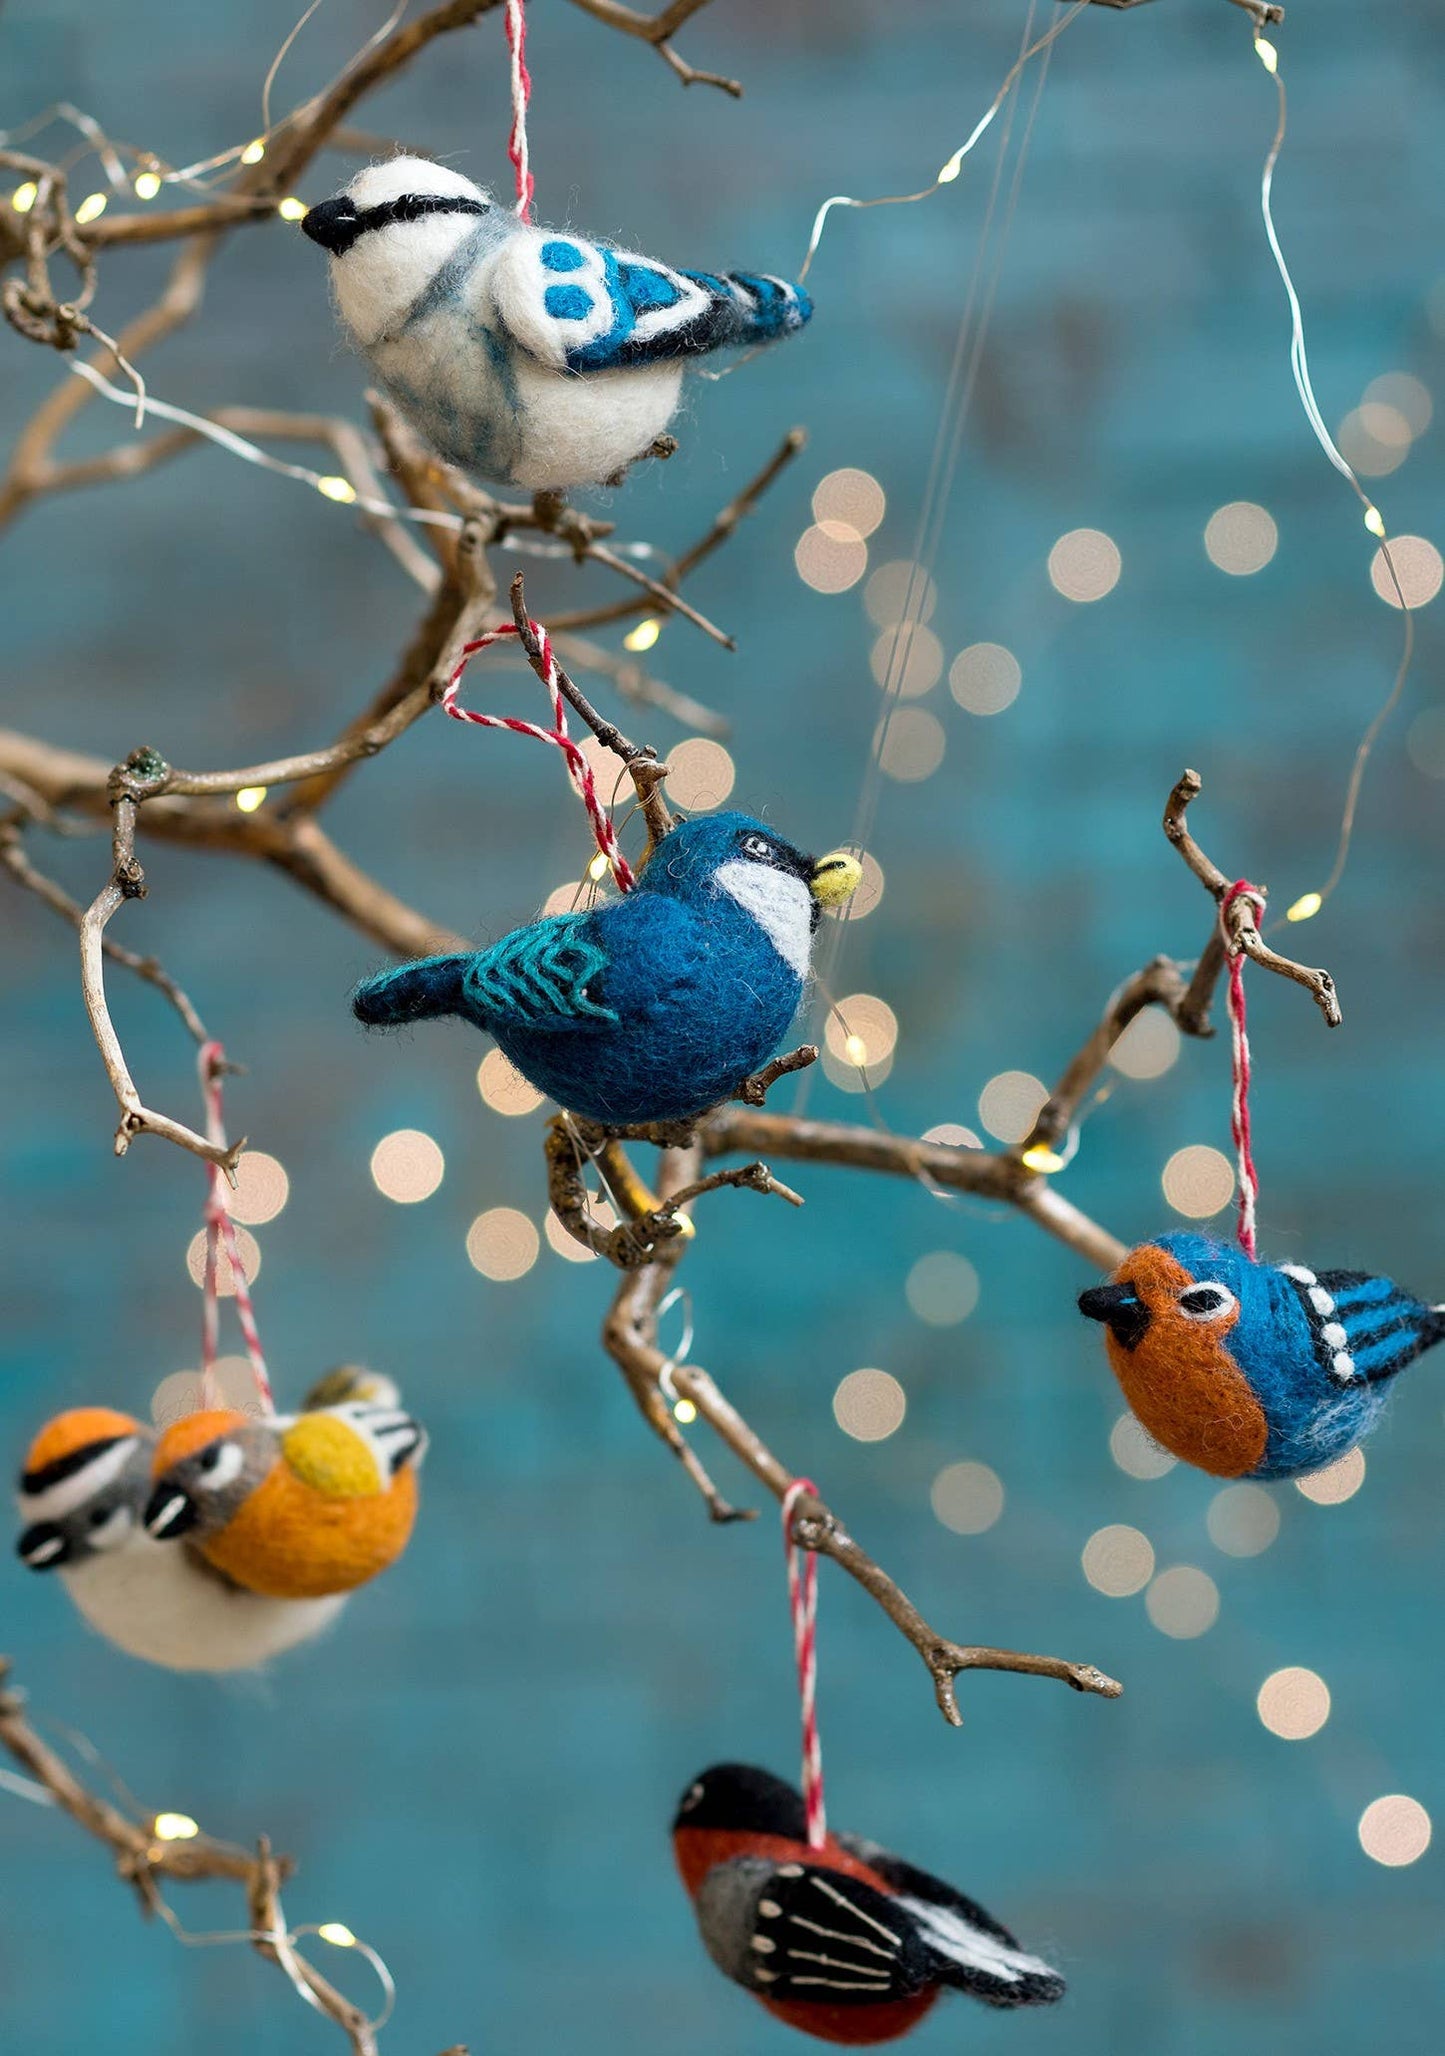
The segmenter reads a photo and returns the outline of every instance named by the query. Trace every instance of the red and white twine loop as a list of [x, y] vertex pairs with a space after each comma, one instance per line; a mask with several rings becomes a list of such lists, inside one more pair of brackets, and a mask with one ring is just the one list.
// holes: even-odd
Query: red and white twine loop
[[827, 1838], [823, 1772], [816, 1709], [816, 1622], [818, 1566], [815, 1552], [802, 1549], [794, 1538], [792, 1521], [799, 1499], [806, 1495], [816, 1496], [817, 1488], [810, 1478], [795, 1478], [782, 1500], [782, 1521], [800, 1695], [802, 1738], [802, 1788], [805, 1808], [807, 1844], [814, 1849], [823, 1847]]
[[[236, 1229], [228, 1208], [226, 1175], [217, 1163], [208, 1165], [208, 1192], [203, 1214], [206, 1235], [203, 1291], [201, 1403], [204, 1410], [223, 1404], [216, 1377], [219, 1337], [218, 1248], [223, 1237], [230, 1264], [237, 1315], [261, 1408], [267, 1415], [275, 1412], [272, 1389], [256, 1323]], [[209, 1040], [199, 1049], [198, 1066], [206, 1110], [208, 1139], [225, 1144], [222, 1106], [223, 1048], [219, 1041]]]
[[1220, 900], [1220, 925], [1228, 962], [1227, 1006], [1231, 1029], [1233, 1083], [1231, 1125], [1236, 1154], [1238, 1186], [1238, 1242], [1251, 1261], [1256, 1259], [1256, 1213], [1259, 1183], [1252, 1152], [1249, 1094], [1251, 1078], [1251, 1055], [1246, 1026], [1246, 1005], [1243, 978], [1244, 948], [1227, 916], [1238, 901], [1247, 901], [1261, 917], [1267, 904], [1264, 891], [1241, 879], [1229, 887]]
[[526, 63], [526, 24], [524, 0], [505, 0], [505, 28], [510, 60], [510, 80], [512, 107], [512, 124], [507, 153], [514, 169], [516, 182], [516, 213], [525, 221], [531, 221], [535, 182], [531, 173], [526, 122], [531, 89], [531, 79]]
[[550, 743], [562, 752], [572, 783], [587, 811], [597, 846], [605, 859], [619, 891], [628, 892], [636, 886], [637, 876], [623, 854], [610, 816], [598, 794], [595, 776], [580, 746], [569, 734], [563, 697], [557, 678], [557, 664], [548, 633], [540, 623], [529, 621], [530, 632], [536, 637], [545, 670], [545, 679], [555, 719], [552, 730], [518, 718], [478, 713], [457, 704], [456, 695], [467, 665], [476, 653], [504, 639], [521, 635], [515, 624], [502, 625], [465, 644], [440, 700], [443, 710], [454, 719], [484, 727], [502, 729]]

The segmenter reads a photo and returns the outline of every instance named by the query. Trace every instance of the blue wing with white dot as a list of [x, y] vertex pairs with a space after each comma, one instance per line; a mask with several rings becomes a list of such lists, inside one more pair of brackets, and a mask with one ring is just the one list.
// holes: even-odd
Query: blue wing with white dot
[[1311, 1272], [1301, 1265], [1280, 1265], [1280, 1270], [1292, 1281], [1304, 1307], [1316, 1353], [1333, 1382], [1342, 1386], [1380, 1382], [1396, 1374], [1432, 1345], [1445, 1338], [1445, 1309], [1425, 1305], [1387, 1278], [1351, 1271]]
[[496, 312], [515, 341], [545, 365], [578, 373], [680, 360], [730, 346], [769, 341], [802, 327], [812, 312], [808, 294], [787, 281], [764, 275], [680, 271], [639, 255], [571, 236], [538, 234], [514, 236], [498, 254], [488, 272]]

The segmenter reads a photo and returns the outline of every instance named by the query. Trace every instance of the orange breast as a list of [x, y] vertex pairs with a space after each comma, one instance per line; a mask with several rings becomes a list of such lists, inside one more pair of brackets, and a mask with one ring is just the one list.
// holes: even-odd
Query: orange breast
[[1132, 1411], [1149, 1433], [1174, 1455], [1214, 1476], [1237, 1477], [1253, 1471], [1263, 1456], [1268, 1436], [1268, 1421], [1249, 1384], [1228, 1352], [1226, 1338], [1237, 1314], [1225, 1322], [1191, 1321], [1178, 1310], [1177, 1294], [1192, 1281], [1188, 1272], [1167, 1252], [1153, 1245], [1135, 1250], [1115, 1274], [1115, 1282], [1129, 1282], [1150, 1313], [1150, 1325], [1134, 1349], [1125, 1349], [1110, 1332], [1107, 1338], [1108, 1359]]
[[295, 1476], [284, 1462], [279, 1462], [223, 1531], [200, 1545], [208, 1560], [238, 1583], [254, 1591], [278, 1598], [316, 1598], [352, 1590], [388, 1567], [405, 1549], [416, 1517], [417, 1487], [414, 1469], [405, 1465], [384, 1494], [360, 1498], [326, 1498]]

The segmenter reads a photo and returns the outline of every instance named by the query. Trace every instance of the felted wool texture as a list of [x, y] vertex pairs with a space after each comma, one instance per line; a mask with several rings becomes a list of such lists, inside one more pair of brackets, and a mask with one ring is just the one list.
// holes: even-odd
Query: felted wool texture
[[948, 1985], [998, 2008], [1048, 2003], [1062, 1996], [1064, 1982], [979, 1905], [947, 1884], [857, 1837], [830, 1835], [817, 1850], [806, 1844], [802, 1799], [791, 1787], [752, 1766], [723, 1764], [704, 1772], [684, 1794], [673, 1827], [674, 1853], [706, 1947], [717, 1967], [755, 1996], [776, 2018], [821, 2040], [854, 2046], [896, 2040], [918, 2024]]
[[[742, 1081], [777, 1055], [803, 995], [818, 909], [806, 882], [811, 862], [748, 816], [725, 812], [679, 824], [654, 851], [634, 892], [587, 913], [544, 918], [481, 952], [432, 958], [366, 982], [354, 997], [354, 1011], [367, 1025], [387, 1025], [456, 1013], [492, 1035], [511, 1062], [545, 1095], [586, 1118], [616, 1125], [688, 1118], [732, 1096]], [[757, 836], [779, 854], [780, 863], [750, 859], [742, 846]]]
[[427, 1445], [418, 1424], [399, 1410], [349, 1404], [291, 1420], [255, 1422], [237, 1416], [207, 1443], [187, 1421], [160, 1437], [154, 1461], [155, 1486], [147, 1511], [147, 1525], [158, 1538], [181, 1534], [216, 1569], [249, 1591], [287, 1600], [316, 1598], [352, 1590], [395, 1562], [410, 1538], [417, 1509], [416, 1470]]
[[60, 1570], [61, 1582], [84, 1619], [110, 1643], [131, 1656], [175, 1672], [224, 1673], [255, 1669], [323, 1632], [338, 1617], [346, 1602], [345, 1595], [303, 1600], [268, 1598], [244, 1589], [222, 1576], [184, 1542], [154, 1541], [138, 1524], [122, 1549]]
[[[1357, 1272], [1315, 1272], [1302, 1265], [1268, 1266], [1194, 1232], [1180, 1231], [1131, 1252], [1096, 1299], [1101, 1309], [1112, 1288], [1129, 1288], [1148, 1320], [1130, 1347], [1126, 1326], [1142, 1317], [1126, 1305], [1108, 1335], [1108, 1356], [1126, 1396], [1146, 1429], [1170, 1451], [1214, 1475], [1289, 1479], [1325, 1467], [1360, 1442], [1379, 1419], [1390, 1378], [1445, 1335], [1445, 1312], [1420, 1302], [1388, 1279]], [[1179, 1295], [1198, 1283], [1219, 1286], [1236, 1302], [1214, 1318], [1190, 1320], [1181, 1308]]]
[[684, 363], [726, 347], [760, 344], [794, 332], [809, 319], [812, 304], [800, 287], [766, 275], [679, 271], [639, 255], [526, 223], [459, 174], [422, 160], [402, 157], [363, 171], [336, 199], [311, 210], [302, 226], [330, 252], [333, 287], [341, 320], [399, 407], [445, 458], [469, 471], [531, 489], [560, 489], [613, 481], [665, 431], [677, 407]]

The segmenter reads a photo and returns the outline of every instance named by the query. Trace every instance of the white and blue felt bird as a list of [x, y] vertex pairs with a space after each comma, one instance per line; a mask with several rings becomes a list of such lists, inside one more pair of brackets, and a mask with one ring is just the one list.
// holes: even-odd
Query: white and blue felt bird
[[632, 462], [649, 452], [674, 415], [687, 362], [729, 346], [764, 343], [803, 327], [812, 304], [800, 287], [770, 276], [682, 271], [630, 252], [525, 223], [464, 176], [429, 160], [404, 155], [363, 169], [339, 195], [308, 210], [301, 225], [329, 254], [336, 301], [343, 323], [393, 400], [443, 457], [470, 472], [537, 491], [616, 481]]
[[586, 1119], [615, 1126], [688, 1119], [725, 1100], [780, 1050], [810, 975], [812, 939], [823, 908], [844, 903], [861, 880], [859, 861], [844, 850], [813, 860], [748, 815], [726, 811], [679, 823], [655, 846], [632, 892], [587, 912], [543, 917], [483, 950], [431, 957], [369, 979], [353, 994], [354, 1013], [370, 1027], [456, 1014], [493, 1036], [510, 1061], [539, 1091]]

